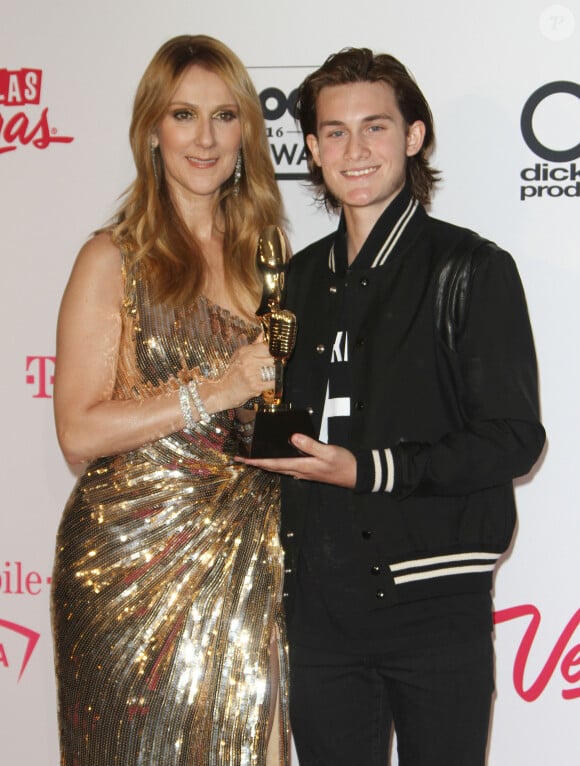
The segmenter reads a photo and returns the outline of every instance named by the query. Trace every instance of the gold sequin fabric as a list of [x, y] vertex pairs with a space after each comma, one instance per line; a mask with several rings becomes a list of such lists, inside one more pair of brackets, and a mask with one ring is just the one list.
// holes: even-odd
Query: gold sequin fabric
[[[66, 506], [58, 533], [52, 592], [52, 616], [55, 648], [62, 766], [261, 766], [266, 763], [266, 741], [271, 711], [271, 653], [280, 671], [280, 722], [273, 734], [279, 741], [277, 764], [288, 764], [289, 739], [286, 654], [280, 602], [283, 571], [282, 553], [278, 538], [279, 488], [274, 476], [232, 462], [239, 446], [234, 411], [215, 414], [208, 425], [198, 424], [193, 432], [180, 431], [134, 451], [93, 461], [79, 479]], [[146, 283], [124, 265], [125, 299], [115, 398], [146, 399], [195, 376], [219, 378], [236, 348], [255, 339], [259, 328], [202, 298], [185, 311], [152, 304]]]

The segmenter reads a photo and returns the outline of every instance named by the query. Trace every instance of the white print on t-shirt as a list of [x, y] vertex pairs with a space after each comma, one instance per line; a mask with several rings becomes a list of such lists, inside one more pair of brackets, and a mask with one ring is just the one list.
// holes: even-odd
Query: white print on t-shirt
[[333, 347], [331, 357], [331, 363], [340, 362], [348, 362], [348, 336], [346, 331], [338, 331]]
[[[328, 422], [330, 417], [349, 417], [351, 409], [350, 404], [350, 397], [330, 397], [330, 380], [327, 386], [319, 436], [319, 440], [324, 443], [328, 443]], [[331, 355], [331, 363], [348, 362], [348, 336], [346, 331], [339, 331], [336, 336]]]

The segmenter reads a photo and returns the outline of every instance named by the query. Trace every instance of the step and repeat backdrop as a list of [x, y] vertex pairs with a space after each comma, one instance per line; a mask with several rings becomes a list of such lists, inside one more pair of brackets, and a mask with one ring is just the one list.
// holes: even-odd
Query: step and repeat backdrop
[[497, 687], [488, 764], [495, 766], [577, 766], [580, 762], [580, 582], [578, 481], [580, 450], [580, 0], [555, 5], [537, 0], [440, 0], [325, 2], [245, 0], [210, 4], [184, 0], [100, 0], [23, 0], [2, 5], [0, 46], [0, 310], [3, 366], [0, 406], [0, 763], [7, 766], [54, 766], [58, 761], [55, 694], [48, 604], [55, 533], [63, 506], [75, 480], [60, 454], [53, 427], [52, 405], [56, 312], [74, 257], [89, 233], [107, 221], [133, 174], [127, 135], [132, 100], [138, 80], [154, 52], [167, 38], [187, 32], [218, 36], [238, 53], [250, 70], [262, 99], [271, 148], [289, 218], [289, 234], [294, 250], [335, 228], [335, 221], [314, 205], [302, 178], [306, 168], [301, 137], [290, 114], [296, 87], [305, 75], [341, 46], [356, 45], [392, 53], [409, 66], [433, 107], [438, 138], [434, 164], [444, 173], [431, 213], [478, 231], [513, 253], [526, 288], [539, 359], [543, 416], [549, 442], [534, 475], [517, 482], [519, 525], [512, 549], [502, 562], [495, 581]]

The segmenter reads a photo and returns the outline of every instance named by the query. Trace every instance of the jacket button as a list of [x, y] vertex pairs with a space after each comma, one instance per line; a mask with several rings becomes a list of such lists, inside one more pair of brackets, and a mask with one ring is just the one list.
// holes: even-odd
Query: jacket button
[[288, 592], [283, 592], [283, 598], [288, 598], [289, 594]]
[[364, 402], [359, 400], [355, 404], [355, 409], [358, 411], [360, 411], [364, 410], [365, 406]]
[[372, 532], [369, 530], [362, 530], [361, 533], [361, 537], [365, 540], [369, 540], [372, 536]]
[[285, 571], [284, 569], [285, 574], [291, 574], [293, 570], [291, 569], [293, 568], [285, 568]]
[[325, 351], [325, 346], [322, 344], [318, 344], [316, 347], [316, 352], [319, 354], [323, 354]]
[[292, 538], [294, 537], [294, 533], [293, 531], [289, 531], [287, 532], [286, 533], [286, 538]]
[[363, 277], [362, 279], [361, 277], [360, 284], [363, 288], [364, 287], [368, 286], [369, 282], [369, 280], [365, 277]]
[[314, 413], [314, 408], [310, 407], [305, 408], [307, 409], [308, 414], [313, 415]]
[[358, 338], [355, 343], [355, 347], [358, 348], [359, 348], [363, 347], [365, 342], [363, 338]]
[[329, 289], [330, 294], [334, 295], [335, 294], [337, 293], [337, 288], [335, 285], [331, 285]]
[[385, 594], [383, 590], [380, 589], [376, 591], [376, 595], [375, 593], [377, 599], [383, 599], [385, 596]]
[[377, 576], [380, 575], [381, 571], [380, 566], [376, 565], [373, 565], [370, 570], [370, 572], [373, 576]]

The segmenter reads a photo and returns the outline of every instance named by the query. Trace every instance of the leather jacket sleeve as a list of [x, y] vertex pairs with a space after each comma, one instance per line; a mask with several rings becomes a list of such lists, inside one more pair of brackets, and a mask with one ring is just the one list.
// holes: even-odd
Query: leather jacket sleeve
[[528, 473], [540, 455], [545, 439], [545, 432], [539, 420], [538, 386], [535, 350], [524, 293], [515, 263], [510, 255], [486, 241], [467, 259], [451, 254], [440, 271], [435, 304], [435, 322], [441, 339], [455, 358], [459, 372], [456, 391], [451, 394], [458, 397], [463, 414], [464, 428], [443, 434], [435, 443], [402, 442], [375, 450], [363, 450], [356, 453], [358, 471], [356, 493], [388, 491], [395, 499], [415, 495], [459, 496], [510, 482], [516, 477]]

